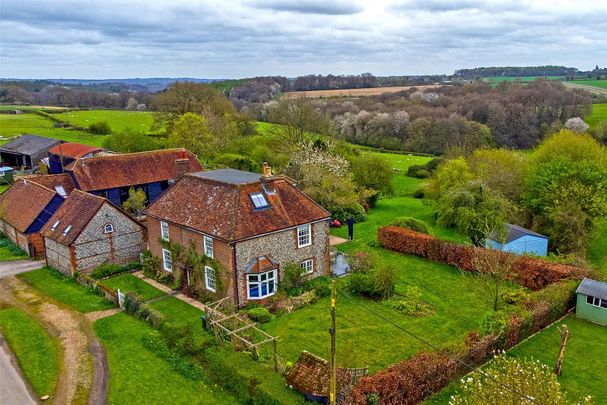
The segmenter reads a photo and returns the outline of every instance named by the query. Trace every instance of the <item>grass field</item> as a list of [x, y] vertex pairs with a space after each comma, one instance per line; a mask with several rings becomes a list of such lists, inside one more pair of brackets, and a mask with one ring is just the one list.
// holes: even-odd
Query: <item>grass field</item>
[[[95, 146], [102, 146], [105, 136], [95, 135], [80, 131], [61, 128], [53, 128], [53, 121], [35, 114], [24, 114], [18, 115], [0, 114], [0, 136], [5, 138], [23, 134], [32, 134], [64, 140], [70, 142], [75, 142]], [[0, 141], [0, 143], [4, 143], [8, 141]]]
[[58, 342], [46, 332], [42, 326], [20, 309], [9, 307], [0, 310], [0, 331], [14, 354], [25, 377], [32, 386], [38, 397], [46, 395], [52, 395], [56, 387], [60, 366], [60, 355]]
[[155, 336], [159, 333], [141, 321], [122, 313], [96, 321], [93, 327], [106, 349], [110, 373], [108, 404], [147, 404], [160, 403], [183, 404], [231, 404], [236, 402], [232, 396], [222, 390], [206, 376], [195, 379], [177, 371], [176, 365], [180, 360], [176, 358], [169, 362], [145, 346], [145, 340]]
[[587, 80], [574, 80], [573, 83], [583, 85], [607, 89], [607, 80], [604, 79], [600, 80], [593, 79], [589, 79]]
[[585, 119], [586, 123], [592, 127], [596, 126], [599, 122], [603, 121], [607, 121], [607, 103], [602, 104], [592, 104], [592, 111], [591, 115], [587, 116]]
[[147, 133], [151, 133], [151, 127], [154, 120], [152, 112], [140, 111], [112, 110], [82, 110], [78, 111], [72, 111], [53, 115], [58, 118], [69, 122], [74, 125], [85, 127], [97, 122], [103, 121], [107, 121], [113, 132], [121, 132], [128, 128], [138, 132]]
[[[508, 355], [520, 358], [533, 358], [538, 360], [552, 368], [554, 366], [560, 345], [560, 336], [556, 328], [563, 324], [567, 325], [572, 334], [566, 348], [563, 364], [563, 373], [558, 379], [563, 389], [567, 391], [568, 399], [573, 403], [583, 396], [592, 395], [596, 404], [607, 404], [607, 362], [598, 359], [604, 359], [607, 352], [607, 333], [606, 328], [569, 315], [565, 318], [539, 333], [524, 341], [508, 352]], [[455, 382], [430, 399], [425, 403], [438, 405], [448, 403], [448, 398], [458, 390], [459, 383]]]
[[21, 274], [18, 277], [40, 291], [42, 293], [78, 311], [83, 313], [114, 308], [114, 304], [103, 297], [93, 294], [85, 287], [79, 284], [73, 279], [62, 275], [57, 271], [46, 267], [41, 269]]
[[506, 81], [511, 82], [520, 81], [526, 83], [539, 79], [554, 80], [563, 80], [566, 78], [563, 76], [533, 76], [511, 77], [498, 76], [494, 77], [486, 77], [482, 80], [492, 83], [498, 83]]
[[587, 251], [587, 257], [590, 262], [594, 264], [605, 277], [607, 280], [607, 220], [605, 220], [598, 225], [594, 236], [589, 243]]
[[152, 286], [131, 274], [129, 273], [109, 278], [101, 282], [102, 284], [115, 290], [119, 289], [123, 292], [134, 292], [141, 296], [145, 301], [165, 295], [165, 293]]
[[368, 88], [346, 89], [322, 90], [297, 91], [284, 93], [281, 97], [288, 99], [292, 99], [304, 97], [309, 98], [345, 97], [374, 96], [387, 93], [394, 93], [408, 90], [414, 88], [421, 90], [426, 90], [438, 87], [438, 85], [422, 85], [420, 86], [405, 86], [383, 87]]
[[1, 237], [0, 235], [0, 261], [7, 261], [23, 259], [27, 257], [27, 253], [21, 249], [11, 241], [7, 238]]

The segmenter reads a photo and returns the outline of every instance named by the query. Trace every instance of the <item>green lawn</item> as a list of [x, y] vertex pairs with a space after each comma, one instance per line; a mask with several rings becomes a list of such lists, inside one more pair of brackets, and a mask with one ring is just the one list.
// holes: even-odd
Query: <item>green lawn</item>
[[0, 184], [0, 193], [4, 192], [4, 191], [10, 187], [10, 185], [8, 184]]
[[592, 111], [591, 115], [587, 116], [585, 119], [586, 123], [592, 127], [596, 126], [599, 122], [603, 121], [607, 121], [607, 103], [602, 104], [592, 104]]
[[108, 404], [150, 404], [159, 403], [182, 404], [229, 404], [236, 403], [235, 399], [225, 392], [205, 376], [198, 379], [190, 378], [175, 370], [174, 363], [170, 363], [144, 345], [144, 340], [159, 334], [145, 323], [122, 313], [96, 321], [93, 327], [103, 344], [106, 350], [110, 372]]
[[[604, 360], [607, 352], [607, 327], [591, 323], [570, 315], [564, 319], [521, 343], [507, 353], [509, 355], [521, 358], [535, 358], [549, 366], [554, 366], [560, 345], [560, 336], [556, 328], [563, 324], [567, 325], [572, 333], [566, 348], [563, 364], [563, 373], [558, 379], [562, 386], [567, 392], [570, 401], [575, 401], [581, 397], [589, 394], [593, 396], [595, 404], [607, 404], [607, 364]], [[456, 392], [459, 384], [455, 382], [428, 401], [429, 404], [443, 404], [448, 402], [448, 398]]]
[[595, 234], [588, 245], [587, 254], [588, 259], [600, 270], [607, 280], [607, 219], [599, 225], [595, 231]]
[[10, 348], [16, 357], [25, 377], [32, 386], [38, 397], [53, 394], [56, 386], [60, 367], [60, 355], [58, 343], [54, 338], [50, 336], [42, 326], [20, 309], [14, 308], [0, 309], [0, 331], [6, 340]]
[[165, 295], [165, 293], [129, 273], [123, 274], [101, 281], [102, 284], [115, 290], [119, 289], [123, 292], [134, 292], [141, 296], [145, 301]]
[[79, 284], [73, 279], [62, 275], [57, 271], [45, 267], [45, 268], [21, 274], [18, 277], [38, 290], [43, 294], [48, 296], [82, 313], [115, 308], [114, 304], [103, 297], [91, 293], [88, 288]]
[[7, 238], [0, 236], [0, 261], [9, 261], [23, 259], [27, 258], [27, 253], [20, 248]]
[[197, 326], [195, 327], [202, 327], [200, 316], [204, 314], [204, 312], [174, 297], [171, 296], [150, 304], [152, 308], [162, 313], [167, 321], [177, 323], [182, 323]]
[[87, 127], [91, 124], [102, 121], [107, 121], [113, 132], [122, 132], [127, 128], [144, 133], [150, 133], [152, 124], [154, 120], [152, 112], [142, 111], [112, 110], [81, 110], [55, 114], [56, 117], [69, 122], [74, 125]]
[[0, 114], [0, 137], [10, 137], [22, 134], [31, 134], [48, 137], [95, 146], [101, 146], [105, 137], [100, 135], [95, 135], [80, 131], [61, 128], [53, 128], [53, 121], [35, 114], [24, 114], [18, 115]]

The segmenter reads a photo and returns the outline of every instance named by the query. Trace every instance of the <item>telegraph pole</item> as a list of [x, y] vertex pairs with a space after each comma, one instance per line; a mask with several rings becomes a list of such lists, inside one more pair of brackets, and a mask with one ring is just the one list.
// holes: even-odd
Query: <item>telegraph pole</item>
[[331, 336], [331, 344], [330, 367], [330, 396], [329, 394], [330, 405], [336, 405], [336, 337], [336, 284], [335, 279], [332, 282], [331, 305], [331, 314], [332, 322], [331, 327], [329, 331]]

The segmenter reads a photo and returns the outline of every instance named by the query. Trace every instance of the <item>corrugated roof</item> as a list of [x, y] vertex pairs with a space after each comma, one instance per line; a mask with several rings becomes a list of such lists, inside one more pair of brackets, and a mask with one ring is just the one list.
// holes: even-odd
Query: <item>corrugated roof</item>
[[63, 188], [68, 195], [75, 189], [75, 186], [72, 177], [68, 174], [56, 174], [52, 175], [29, 176], [25, 178], [28, 180], [33, 181], [50, 189], [56, 191], [56, 187], [59, 186], [63, 187]]
[[578, 287], [576, 293], [587, 295], [607, 300], [607, 283], [594, 280], [586, 278], [584, 278]]
[[[67, 170], [72, 172], [81, 190], [87, 191], [102, 190], [158, 182], [177, 178], [177, 166], [175, 162], [184, 151], [180, 149], [168, 149], [135, 153], [92, 157], [78, 160], [66, 167]], [[189, 162], [189, 172], [201, 171], [202, 167], [195, 155], [186, 150], [187, 158]]]
[[[198, 174], [190, 174], [185, 176], [148, 207], [147, 213], [152, 216], [230, 241], [244, 239], [328, 218], [330, 214], [285, 179], [279, 177], [265, 178], [265, 190], [258, 174], [254, 174], [257, 178], [256, 182], [243, 184], [230, 182], [221, 182], [212, 175], [203, 177]], [[269, 205], [267, 209], [255, 209], [251, 197], [251, 193], [263, 193]]]
[[12, 141], [0, 146], [0, 151], [3, 151], [27, 155], [32, 155], [48, 149], [53, 146], [61, 142], [61, 141], [57, 139], [28, 134], [25, 134]]
[[66, 158], [77, 159], [90, 153], [94, 153], [99, 152], [104, 150], [102, 148], [76, 143], [67, 142], [55, 146], [50, 149], [49, 153], [57, 155], [61, 155]]
[[[535, 232], [517, 225], [507, 223], [505, 225], [506, 231], [506, 235], [504, 243], [508, 243], [527, 235], [535, 236], [541, 238], [548, 239], [548, 237]], [[500, 242], [501, 237], [495, 234], [492, 234], [489, 239]]]
[[0, 218], [8, 223], [18, 231], [24, 233], [50, 202], [56, 194], [55, 191], [37, 183], [26, 179], [21, 179], [16, 182], [7, 190], [0, 194]]

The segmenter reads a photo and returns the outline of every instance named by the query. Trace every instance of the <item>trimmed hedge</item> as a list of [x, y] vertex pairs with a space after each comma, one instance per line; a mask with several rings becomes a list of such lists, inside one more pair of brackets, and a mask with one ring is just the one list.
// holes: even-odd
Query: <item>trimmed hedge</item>
[[133, 262], [125, 265], [121, 265], [112, 263], [106, 263], [101, 265], [96, 268], [91, 272], [90, 276], [95, 279], [101, 279], [118, 274], [136, 269], [140, 267], [140, 264], [137, 262]]
[[[446, 242], [432, 236], [393, 226], [389, 226], [378, 229], [378, 240], [385, 248], [403, 253], [411, 254], [457, 267], [465, 271], [476, 272], [474, 259], [479, 255], [506, 255], [507, 253], [469, 246]], [[516, 256], [512, 262], [513, 281], [525, 287], [535, 290], [543, 289], [546, 285], [568, 278], [579, 279], [588, 274], [586, 270], [572, 266], [564, 265], [526, 256]]]

